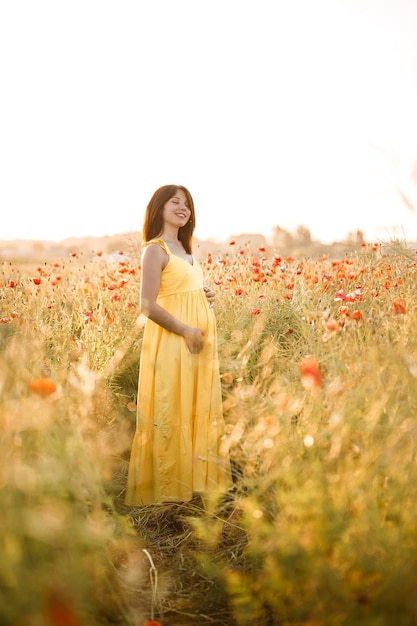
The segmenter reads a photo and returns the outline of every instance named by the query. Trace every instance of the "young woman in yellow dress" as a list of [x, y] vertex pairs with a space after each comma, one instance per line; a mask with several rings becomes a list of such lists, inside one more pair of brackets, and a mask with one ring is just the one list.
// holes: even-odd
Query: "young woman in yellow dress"
[[217, 346], [216, 320], [212, 306], [216, 294], [203, 284], [203, 270], [192, 254], [192, 238], [195, 225], [194, 203], [190, 193], [184, 186], [166, 185], [155, 191], [147, 207], [142, 232], [144, 250], [141, 266], [140, 309], [146, 317], [140, 361], [137, 410], [137, 424], [131, 452], [126, 497], [126, 504], [136, 506], [169, 502], [189, 502], [196, 493], [203, 497], [228, 489], [231, 484], [230, 464], [224, 438], [224, 426]]

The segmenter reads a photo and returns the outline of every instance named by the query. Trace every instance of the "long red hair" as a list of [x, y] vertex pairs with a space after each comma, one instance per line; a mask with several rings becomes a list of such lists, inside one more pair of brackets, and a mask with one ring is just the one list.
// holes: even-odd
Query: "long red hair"
[[163, 208], [167, 201], [174, 197], [179, 190], [183, 191], [187, 198], [189, 208], [191, 212], [190, 219], [187, 224], [180, 228], [178, 233], [178, 237], [188, 254], [192, 254], [192, 238], [196, 223], [195, 218], [194, 202], [190, 193], [183, 185], [166, 185], [159, 188], [155, 191], [146, 208], [142, 231], [142, 239], [147, 242], [159, 236], [162, 230], [163, 224]]

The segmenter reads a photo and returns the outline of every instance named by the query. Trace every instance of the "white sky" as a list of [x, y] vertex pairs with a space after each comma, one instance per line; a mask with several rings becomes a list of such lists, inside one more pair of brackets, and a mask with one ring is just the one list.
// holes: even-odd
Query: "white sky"
[[[326, 241], [344, 238], [349, 231], [362, 229], [369, 240], [397, 235], [417, 239], [417, 212], [408, 210], [393, 190], [398, 182], [411, 197], [417, 190], [410, 175], [417, 160], [417, 0], [123, 0], [10, 0], [0, 2], [0, 239], [60, 240], [72, 236], [108, 235], [140, 230], [147, 201], [158, 186], [177, 182], [191, 189], [197, 209], [196, 237], [224, 239], [241, 232], [270, 234], [274, 225], [293, 231], [300, 223], [308, 227], [314, 237]], [[391, 166], [393, 154], [397, 160], [397, 171]]]

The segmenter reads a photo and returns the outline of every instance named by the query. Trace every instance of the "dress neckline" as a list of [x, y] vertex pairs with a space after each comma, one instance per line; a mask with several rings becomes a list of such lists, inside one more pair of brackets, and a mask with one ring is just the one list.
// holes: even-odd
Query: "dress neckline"
[[169, 246], [169, 245], [166, 241], [162, 239], [165, 245], [168, 249], [170, 254], [178, 258], [183, 261], [188, 265], [192, 267], [194, 266], [194, 258], [192, 254], [188, 254], [186, 253], [188, 258], [190, 258], [190, 261], [185, 258], [179, 255], [174, 253]]

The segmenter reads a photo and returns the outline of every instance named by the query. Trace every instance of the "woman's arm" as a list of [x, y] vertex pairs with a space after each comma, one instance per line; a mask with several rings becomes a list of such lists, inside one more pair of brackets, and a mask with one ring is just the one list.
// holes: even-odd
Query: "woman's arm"
[[166, 267], [168, 260], [167, 254], [157, 245], [152, 244], [145, 249], [142, 257], [141, 272], [140, 303], [140, 308], [142, 313], [151, 320], [166, 329], [183, 337], [191, 353], [200, 353], [203, 346], [205, 333], [201, 329], [192, 327], [184, 323], [169, 313], [156, 302], [159, 291], [162, 271]]

